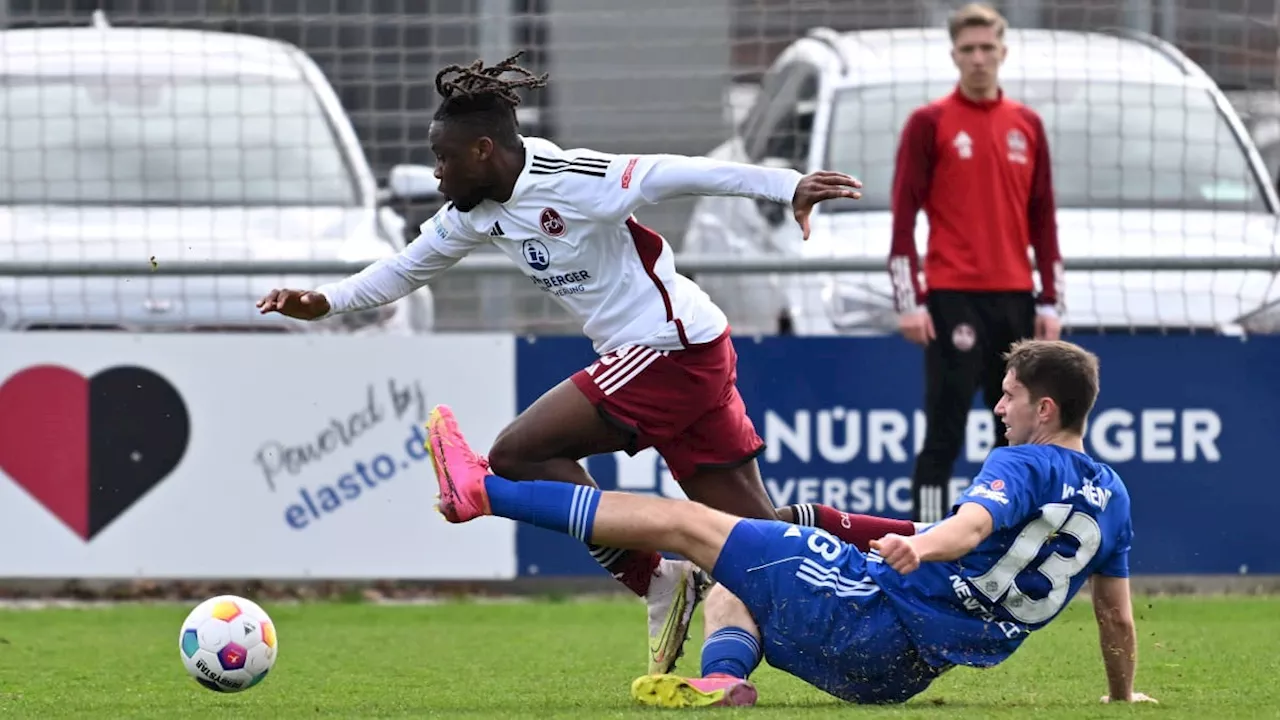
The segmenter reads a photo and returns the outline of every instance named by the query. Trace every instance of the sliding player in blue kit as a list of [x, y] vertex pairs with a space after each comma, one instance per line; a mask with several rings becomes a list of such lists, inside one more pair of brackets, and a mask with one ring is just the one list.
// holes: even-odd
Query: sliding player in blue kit
[[754, 704], [758, 696], [748, 677], [762, 660], [839, 698], [863, 704], [902, 703], [925, 689], [952, 666], [991, 667], [1007, 659], [1031, 633], [1049, 624], [1089, 578], [1109, 690], [1103, 701], [1153, 701], [1135, 690], [1136, 640], [1128, 577], [1132, 530], [1128, 490], [1113, 469], [1085, 455], [1082, 437], [1099, 388], [1097, 357], [1070, 342], [1033, 340], [1015, 343], [1007, 355], [1002, 397], [995, 411], [1005, 425], [1010, 447], [995, 448], [947, 518], [913, 536], [885, 535], [865, 554], [820, 529], [769, 520], [741, 519], [693, 502], [600, 491], [594, 488], [547, 481], [514, 482], [492, 475], [468, 447], [449, 408], [436, 407], [428, 426], [428, 442], [440, 487], [440, 512], [452, 523], [487, 515], [501, 516], [615, 547], [677, 552], [706, 570], [720, 583], [706, 598], [706, 638], [702, 655], [702, 678], [657, 674], [636, 678], [631, 695], [641, 703], [666, 707]]

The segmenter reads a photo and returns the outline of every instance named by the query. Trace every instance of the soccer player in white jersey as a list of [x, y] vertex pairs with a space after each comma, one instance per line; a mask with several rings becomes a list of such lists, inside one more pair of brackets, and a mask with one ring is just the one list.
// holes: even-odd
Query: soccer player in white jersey
[[[615, 155], [585, 150], [565, 150], [542, 138], [520, 136], [515, 116], [519, 87], [541, 87], [547, 80], [515, 65], [518, 54], [495, 66], [447, 66], [435, 79], [443, 99], [428, 133], [442, 193], [451, 201], [423, 226], [420, 236], [398, 255], [376, 262], [356, 275], [312, 291], [274, 290], [257, 303], [260, 310], [308, 320], [387, 304], [414, 291], [482, 245], [494, 244], [512, 258], [536, 286], [549, 293], [581, 321], [600, 358], [544, 394], [500, 433], [485, 459], [492, 474], [514, 480], [552, 480], [595, 486], [579, 460], [588, 455], [656, 448], [690, 499], [735, 515], [816, 525], [850, 542], [915, 531], [911, 522], [846, 514], [831, 508], [809, 505], [775, 509], [761, 480], [756, 458], [764, 448], [736, 388], [736, 360], [726, 316], [693, 281], [675, 272], [673, 251], [662, 236], [638, 223], [632, 212], [645, 205], [685, 195], [732, 195], [763, 198], [790, 205], [807, 238], [809, 213], [817, 201], [860, 197], [858, 180], [840, 173], [819, 172], [804, 176], [794, 171], [670, 155]], [[669, 673], [680, 653], [706, 578], [691, 562], [665, 560], [658, 553], [590, 546], [592, 557], [649, 605], [649, 672]]]

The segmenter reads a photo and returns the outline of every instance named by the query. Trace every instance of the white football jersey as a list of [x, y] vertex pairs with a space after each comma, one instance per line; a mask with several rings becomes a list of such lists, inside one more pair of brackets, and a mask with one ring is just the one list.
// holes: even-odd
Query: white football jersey
[[636, 343], [661, 350], [675, 350], [715, 340], [729, 329], [724, 312], [691, 280], [675, 272], [673, 249], [662, 236], [639, 223], [632, 215], [639, 207], [676, 196], [698, 194], [741, 195], [791, 203], [800, 175], [794, 171], [671, 155], [616, 155], [581, 149], [565, 150], [542, 138], [524, 137], [525, 165], [507, 202], [485, 201], [464, 214], [449, 204], [423, 225], [419, 237], [397, 256], [380, 261], [355, 276], [321, 288], [336, 313], [364, 309], [389, 302], [408, 294], [483, 244], [492, 243], [509, 256], [536, 287], [549, 294], [581, 322], [597, 353], [603, 354]]

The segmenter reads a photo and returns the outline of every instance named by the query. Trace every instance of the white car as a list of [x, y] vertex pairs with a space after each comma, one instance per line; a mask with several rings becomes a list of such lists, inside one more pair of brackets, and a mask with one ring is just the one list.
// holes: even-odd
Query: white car
[[[248, 261], [265, 263], [300, 260], [370, 262], [399, 251], [405, 244], [404, 222], [378, 187], [350, 122], [330, 84], [309, 56], [288, 43], [245, 35], [188, 30], [109, 27], [99, 18], [94, 27], [25, 29], [0, 32], [0, 261], [83, 263], [102, 262]], [[232, 331], [421, 333], [432, 330], [434, 309], [427, 287], [389, 306], [309, 324], [258, 312], [253, 303], [271, 287], [313, 287], [336, 276], [296, 275], [0, 277], [0, 330], [103, 329], [137, 331]]]
[[[1115, 272], [1072, 270], [1072, 260], [1120, 256], [1142, 260], [1222, 257], [1263, 259], [1277, 255], [1280, 198], [1244, 125], [1210, 78], [1174, 47], [1144, 34], [1008, 30], [1008, 57], [1000, 72], [1006, 93], [1041, 113], [1051, 144], [1060, 244], [1065, 260], [1065, 322], [1074, 332], [1202, 330], [1266, 332], [1277, 326], [1280, 286], [1271, 270], [1168, 270]], [[855, 259], [884, 265], [876, 272], [739, 276], [706, 274], [697, 278], [742, 333], [776, 333], [780, 315], [790, 315], [796, 334], [880, 334], [897, 329], [887, 265], [892, 221], [889, 202], [898, 140], [906, 118], [916, 107], [953, 91], [958, 75], [949, 55], [950, 38], [944, 29], [882, 30], [842, 33], [819, 29], [788, 47], [770, 68], [736, 135], [708, 155], [718, 158], [801, 170], [830, 169], [849, 173], [864, 181], [863, 200], [820, 204], [813, 217], [810, 241], [804, 243], [788, 209], [740, 198], [702, 198], [694, 208], [682, 250], [687, 254]], [[917, 220], [917, 248], [923, 258], [929, 226], [922, 212]]]

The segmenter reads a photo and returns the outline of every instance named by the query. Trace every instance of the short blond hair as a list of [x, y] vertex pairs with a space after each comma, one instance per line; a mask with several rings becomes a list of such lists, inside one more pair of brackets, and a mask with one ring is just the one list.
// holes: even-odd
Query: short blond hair
[[962, 30], [974, 27], [993, 28], [996, 32], [998, 38], [1003, 39], [1007, 23], [1004, 17], [992, 7], [984, 3], [969, 3], [955, 11], [949, 19], [949, 33], [953, 43]]

